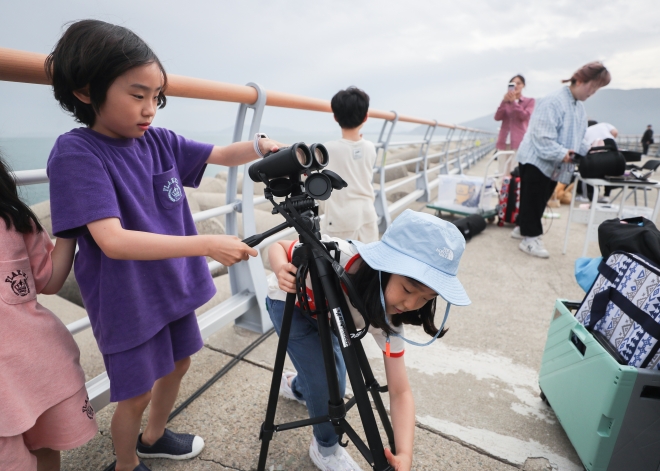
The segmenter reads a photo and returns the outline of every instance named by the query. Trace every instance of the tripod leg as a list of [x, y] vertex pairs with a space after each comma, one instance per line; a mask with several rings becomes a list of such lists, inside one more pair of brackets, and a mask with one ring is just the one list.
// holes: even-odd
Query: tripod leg
[[295, 294], [289, 293], [287, 296], [276, 356], [271, 384], [265, 421], [263, 422], [260, 434], [260, 438], [262, 442], [261, 447], [258, 464], [258, 471], [265, 471], [266, 461], [269, 447], [269, 443], [273, 436], [274, 432], [274, 421], [276, 412], [280, 383], [285, 361], [287, 348], [296, 298]]
[[[325, 294], [331, 314], [331, 321], [335, 330], [338, 334], [340, 346], [350, 380], [373, 460], [373, 471], [385, 471], [393, 469], [386, 460], [384, 453], [384, 448], [379, 434], [378, 427], [369, 399], [366, 387], [361, 373], [357, 355], [353, 347], [340, 306], [340, 295], [336, 292], [335, 274], [328, 262], [320, 257], [315, 257], [315, 263], [310, 264], [310, 272], [314, 293], [321, 292]], [[318, 280], [320, 280], [322, 287], [317, 286]]]
[[[386, 389], [381, 388], [374, 376], [365, 352], [360, 340], [353, 340], [354, 349], [357, 355], [359, 365], [367, 388], [370, 392], [380, 418], [386, 433], [392, 454], [396, 454], [396, 450], [393, 429], [381, 397], [380, 393]], [[347, 327], [350, 332], [356, 331], [355, 324], [351, 315], [346, 315], [345, 320]], [[347, 304], [345, 298], [340, 297], [340, 302], [342, 307], [345, 312], [350, 312]], [[338, 286], [339, 291], [342, 288]]]
[[392, 454], [396, 454], [394, 435], [391, 423], [380, 395], [381, 391], [380, 386], [374, 376], [360, 340], [356, 340], [354, 344], [358, 359], [365, 381], [367, 387], [370, 392], [380, 418], [386, 433]]

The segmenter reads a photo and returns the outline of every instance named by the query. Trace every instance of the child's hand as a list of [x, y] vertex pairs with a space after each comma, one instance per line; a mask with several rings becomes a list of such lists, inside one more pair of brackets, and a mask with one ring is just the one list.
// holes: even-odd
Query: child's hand
[[250, 247], [235, 236], [225, 235], [212, 236], [212, 241], [207, 255], [226, 266], [230, 266], [241, 261], [248, 260], [250, 256], [257, 256], [258, 253], [256, 249]]
[[395, 471], [410, 471], [412, 464], [412, 457], [404, 454], [393, 455], [389, 448], [384, 448], [385, 456], [389, 464], [394, 467]]
[[270, 152], [276, 152], [281, 148], [288, 147], [287, 145], [274, 140], [269, 138], [264, 138], [259, 140], [259, 147], [263, 156]]
[[281, 266], [276, 272], [279, 288], [288, 293], [296, 293], [296, 284], [295, 275], [297, 271], [297, 267], [291, 263], [286, 263]]

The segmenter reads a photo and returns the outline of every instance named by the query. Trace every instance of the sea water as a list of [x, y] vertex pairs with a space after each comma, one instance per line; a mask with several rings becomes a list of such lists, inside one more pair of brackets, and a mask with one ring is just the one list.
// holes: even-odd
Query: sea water
[[[0, 137], [0, 151], [13, 171], [40, 169], [46, 168], [48, 156], [58, 136], [50, 137]], [[285, 143], [305, 142], [309, 144], [317, 142], [326, 142], [340, 137], [339, 131], [330, 131], [291, 133], [271, 136], [272, 138]], [[43, 184], [19, 186], [19, 194], [24, 201], [32, 205], [49, 199], [49, 184]], [[202, 134], [198, 135], [181, 133], [186, 137], [202, 142], [206, 142], [217, 145], [226, 145], [232, 142], [232, 134]], [[412, 141], [421, 140], [423, 136], [407, 134], [401, 134], [392, 136], [392, 142], [401, 141]], [[212, 177], [219, 172], [226, 172], [227, 168], [217, 165], [208, 165], [203, 176]], [[379, 137], [377, 133], [365, 133], [364, 138], [376, 143]]]

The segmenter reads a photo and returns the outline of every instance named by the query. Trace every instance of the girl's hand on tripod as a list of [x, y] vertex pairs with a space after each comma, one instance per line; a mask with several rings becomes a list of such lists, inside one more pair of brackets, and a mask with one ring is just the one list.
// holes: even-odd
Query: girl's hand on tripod
[[244, 243], [237, 236], [221, 235], [211, 236], [211, 242], [209, 243], [207, 255], [226, 266], [230, 266], [244, 260], [248, 260], [250, 256], [257, 256], [258, 252]]
[[389, 448], [384, 448], [385, 456], [389, 464], [397, 471], [410, 471], [412, 464], [412, 457], [407, 455], [403, 454], [394, 455]]
[[279, 288], [288, 293], [296, 293], [296, 280], [295, 275], [297, 271], [297, 267], [291, 263], [283, 263], [276, 272]]

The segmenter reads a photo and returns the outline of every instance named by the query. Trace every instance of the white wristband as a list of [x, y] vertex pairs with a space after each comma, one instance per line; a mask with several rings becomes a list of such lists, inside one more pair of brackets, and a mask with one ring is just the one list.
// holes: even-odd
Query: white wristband
[[255, 152], [261, 157], [263, 158], [264, 156], [259, 147], [259, 140], [263, 138], [268, 138], [267, 134], [261, 133], [256, 133], [254, 136], [253, 144]]

